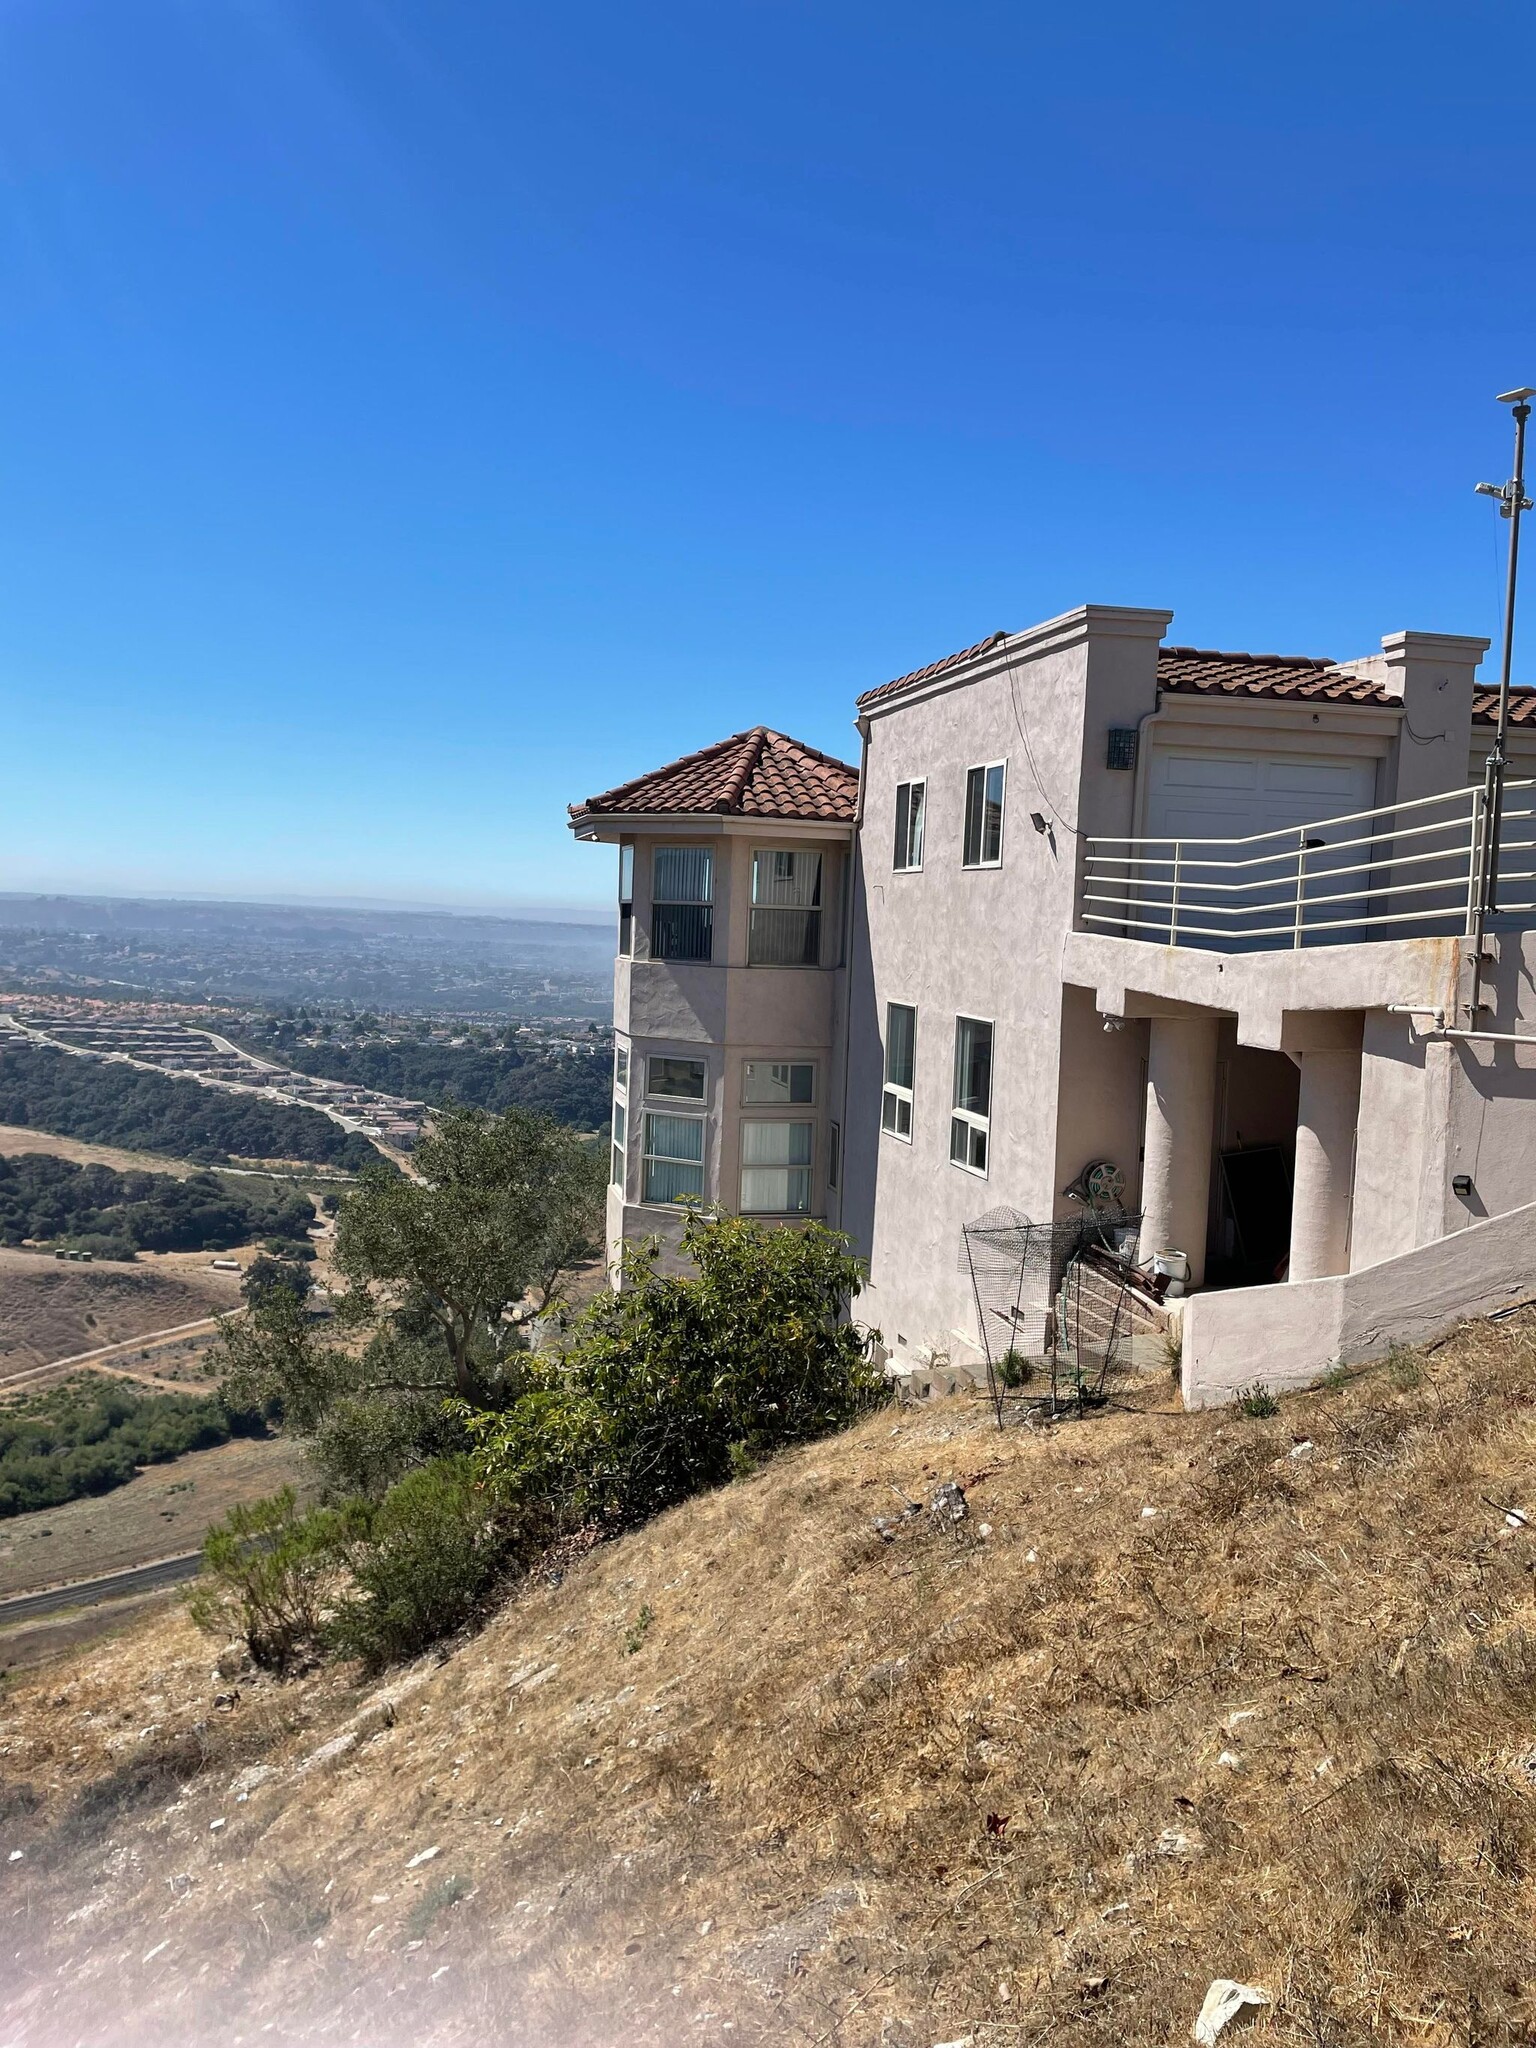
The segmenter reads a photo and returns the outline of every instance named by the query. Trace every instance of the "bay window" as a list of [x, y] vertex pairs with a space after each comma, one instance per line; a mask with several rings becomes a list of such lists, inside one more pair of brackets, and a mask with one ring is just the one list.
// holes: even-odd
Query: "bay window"
[[816, 966], [820, 959], [822, 857], [817, 851], [768, 849], [754, 851], [748, 949], [750, 965]]
[[702, 1201], [704, 1191], [703, 1151], [704, 1123], [702, 1118], [649, 1112], [644, 1116], [643, 1198], [647, 1203], [674, 1204], [690, 1199]]
[[647, 1090], [647, 1096], [704, 1101], [706, 1089], [706, 1067], [702, 1060], [653, 1055], [647, 1062]]
[[618, 951], [621, 956], [629, 956], [633, 949], [634, 845], [627, 843], [621, 845], [619, 851], [619, 881], [618, 902], [619, 924]]
[[744, 1067], [743, 1101], [748, 1104], [792, 1105], [813, 1102], [815, 1069], [812, 1063], [748, 1061]]
[[810, 1122], [766, 1121], [743, 1121], [740, 1127], [742, 1168], [740, 1209], [744, 1214], [809, 1214], [812, 1199], [811, 1174], [813, 1126]]
[[709, 961], [712, 957], [713, 849], [703, 844], [655, 848], [653, 859], [652, 956], [657, 959], [685, 961]]

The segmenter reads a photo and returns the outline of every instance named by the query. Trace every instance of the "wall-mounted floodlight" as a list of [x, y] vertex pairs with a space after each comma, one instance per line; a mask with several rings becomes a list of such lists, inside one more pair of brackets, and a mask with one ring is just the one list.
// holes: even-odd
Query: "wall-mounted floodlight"
[[1038, 811], [1030, 812], [1030, 820], [1036, 832], [1043, 835], [1048, 831], [1048, 822], [1044, 814]]

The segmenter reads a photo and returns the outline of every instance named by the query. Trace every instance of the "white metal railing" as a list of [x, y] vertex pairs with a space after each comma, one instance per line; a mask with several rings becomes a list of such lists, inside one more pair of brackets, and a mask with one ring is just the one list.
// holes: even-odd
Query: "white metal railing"
[[[1087, 837], [1079, 921], [1084, 927], [1158, 943], [1227, 951], [1270, 950], [1388, 938], [1455, 935], [1475, 928], [1485, 794], [1480, 786], [1334, 818], [1232, 839]], [[1536, 779], [1505, 783], [1498, 861], [1497, 900], [1500, 914], [1536, 915]]]

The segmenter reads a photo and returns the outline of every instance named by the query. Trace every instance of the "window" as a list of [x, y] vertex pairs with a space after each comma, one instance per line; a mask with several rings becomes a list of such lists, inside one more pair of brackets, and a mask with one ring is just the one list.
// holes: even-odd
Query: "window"
[[630, 1054], [628, 1046], [615, 1042], [615, 1087], [627, 1091], [629, 1075]]
[[625, 1154], [627, 1113], [625, 1104], [616, 1097], [613, 1104], [611, 1161], [611, 1182], [622, 1189], [625, 1181]]
[[634, 844], [622, 844], [619, 851], [619, 929], [618, 950], [621, 956], [629, 956], [633, 950]]
[[829, 1142], [827, 1172], [828, 1186], [835, 1190], [839, 1187], [841, 1158], [841, 1127], [839, 1122], [831, 1121], [829, 1128]]
[[643, 1199], [650, 1203], [673, 1204], [703, 1197], [703, 1148], [704, 1126], [702, 1118], [649, 1113], [644, 1118]]
[[915, 1032], [915, 1009], [911, 1006], [891, 1003], [887, 1005], [882, 1126], [885, 1131], [910, 1142], [912, 1130]]
[[923, 780], [898, 783], [896, 791], [895, 843], [893, 865], [897, 871], [914, 871], [922, 868], [926, 785]]
[[748, 946], [749, 965], [816, 966], [820, 958], [821, 854], [800, 850], [755, 850], [753, 856], [752, 902]]
[[774, 1104], [778, 1105], [807, 1104], [814, 1100], [815, 1065], [808, 1063], [746, 1062], [744, 1073], [743, 1101], [748, 1104]]
[[651, 1096], [703, 1101], [705, 1097], [706, 1075], [705, 1063], [699, 1060], [665, 1057], [651, 1057], [648, 1062], [647, 1094]]
[[813, 1126], [808, 1122], [769, 1122], [743, 1121], [741, 1128], [742, 1151], [741, 1210], [747, 1214], [805, 1214], [810, 1211]]
[[981, 1175], [987, 1173], [988, 1159], [993, 1026], [988, 1022], [957, 1016], [956, 1029], [953, 1108], [951, 1124], [950, 1155], [952, 1162]]
[[656, 847], [653, 862], [652, 955], [656, 959], [709, 961], [712, 956], [712, 884], [713, 855], [710, 846]]
[[995, 866], [1001, 863], [1005, 764], [999, 762], [971, 768], [967, 775], [963, 862], [966, 867]]

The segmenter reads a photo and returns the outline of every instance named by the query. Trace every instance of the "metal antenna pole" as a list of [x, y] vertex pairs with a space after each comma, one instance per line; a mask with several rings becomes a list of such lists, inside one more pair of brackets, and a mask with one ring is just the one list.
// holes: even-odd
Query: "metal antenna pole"
[[1515, 425], [1514, 476], [1504, 487], [1479, 483], [1477, 492], [1500, 500], [1500, 515], [1510, 521], [1496, 741], [1486, 763], [1477, 947], [1480, 972], [1482, 925], [1497, 908], [1498, 864], [1507, 760], [1507, 745], [1521, 513], [1532, 506], [1524, 494], [1524, 457], [1526, 428], [1536, 388], [1525, 387], [1499, 395], [1499, 402], [1512, 405]]

